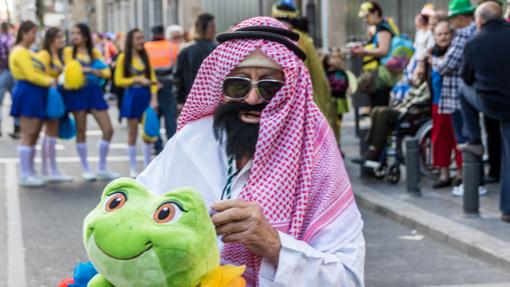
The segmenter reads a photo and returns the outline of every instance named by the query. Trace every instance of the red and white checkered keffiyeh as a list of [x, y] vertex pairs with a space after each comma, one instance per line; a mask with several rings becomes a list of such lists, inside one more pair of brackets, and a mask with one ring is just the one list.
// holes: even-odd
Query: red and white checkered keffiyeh
[[[345, 233], [337, 236], [353, 236], [359, 232], [362, 224], [351, 190], [351, 186], [333, 134], [326, 120], [313, 101], [310, 75], [303, 62], [291, 51], [282, 44], [265, 40], [249, 40], [241, 39], [228, 41], [221, 44], [202, 63], [179, 120], [179, 129], [190, 122], [213, 114], [218, 105], [223, 101], [222, 86], [224, 78], [243, 60], [253, 51], [258, 48], [282, 67], [285, 75], [285, 84], [262, 112], [259, 135], [250, 176], [247, 184], [240, 195], [240, 199], [257, 202], [262, 206], [265, 216], [272, 226], [298, 239], [309, 243], [334, 220], [338, 222], [338, 217], [345, 217], [340, 221], [345, 227]], [[251, 286], [257, 285], [261, 258], [251, 253], [241, 244], [226, 244], [222, 256], [223, 262], [247, 266], [245, 277]], [[244, 21], [237, 25], [234, 30], [249, 26], [271, 26], [281, 28], [287, 28], [280, 22], [270, 17], [256, 17]]]

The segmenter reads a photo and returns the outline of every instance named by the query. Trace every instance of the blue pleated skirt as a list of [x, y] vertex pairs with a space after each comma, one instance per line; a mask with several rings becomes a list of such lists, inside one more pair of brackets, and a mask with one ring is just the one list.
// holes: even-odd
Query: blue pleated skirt
[[149, 106], [151, 97], [150, 88], [146, 87], [130, 87], [125, 90], [120, 113], [121, 117], [131, 119], [141, 119], [144, 111]]
[[27, 81], [22, 80], [18, 80], [15, 84], [13, 91], [13, 101], [10, 114], [14, 117], [30, 117], [42, 119], [46, 119], [46, 108], [48, 93], [48, 88], [35, 85]]
[[102, 87], [90, 82], [88, 82], [84, 87], [78, 90], [67, 90], [63, 91], [64, 103], [67, 111], [79, 111], [86, 110], [88, 111], [93, 109], [98, 110], [104, 110], [108, 109], [108, 105], [104, 97], [104, 93]]

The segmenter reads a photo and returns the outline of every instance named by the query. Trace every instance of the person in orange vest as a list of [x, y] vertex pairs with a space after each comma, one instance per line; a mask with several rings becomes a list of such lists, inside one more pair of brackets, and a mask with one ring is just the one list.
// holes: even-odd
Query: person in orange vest
[[[150, 64], [155, 71], [159, 87], [158, 94], [159, 110], [158, 112], [159, 116], [164, 118], [166, 135], [167, 140], [171, 138], [175, 133], [177, 124], [176, 119], [176, 99], [172, 92], [172, 82], [173, 78], [172, 73], [174, 64], [175, 64], [179, 48], [175, 43], [165, 39], [165, 31], [163, 27], [159, 25], [152, 28], [151, 30], [153, 35], [152, 40], [145, 43], [145, 49], [149, 57]], [[161, 136], [155, 144], [155, 149], [157, 153], [162, 150], [163, 144]]]

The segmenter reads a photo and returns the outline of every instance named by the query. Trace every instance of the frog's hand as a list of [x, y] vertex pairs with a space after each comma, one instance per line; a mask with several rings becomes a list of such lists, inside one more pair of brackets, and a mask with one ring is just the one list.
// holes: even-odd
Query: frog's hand
[[97, 274], [88, 282], [87, 287], [115, 287], [111, 283], [106, 280], [106, 278], [99, 274]]
[[245, 287], [246, 283], [242, 275], [245, 270], [245, 265], [241, 266], [223, 265], [225, 266], [220, 266], [207, 274], [201, 282], [200, 287]]

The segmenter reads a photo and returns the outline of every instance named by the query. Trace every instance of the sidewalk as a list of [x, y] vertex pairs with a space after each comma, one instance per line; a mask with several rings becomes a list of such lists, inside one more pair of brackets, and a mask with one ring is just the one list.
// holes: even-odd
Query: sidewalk
[[378, 180], [374, 178], [360, 178], [359, 165], [353, 164], [350, 160], [359, 155], [358, 139], [354, 134], [354, 123], [350, 114], [343, 123], [342, 138], [342, 149], [346, 156], [345, 163], [352, 182], [354, 192], [359, 206], [373, 210], [438, 241], [475, 258], [480, 259], [494, 266], [509, 269], [510, 265], [510, 224], [501, 222], [499, 208], [499, 188], [497, 184], [487, 185], [489, 192], [486, 196], [480, 198], [480, 216], [464, 216], [462, 205], [462, 199], [451, 195], [452, 188], [441, 189], [437, 190], [432, 189], [432, 180], [422, 177], [421, 184], [422, 197], [409, 196], [406, 191], [405, 166], [402, 166], [403, 175], [399, 184], [393, 185], [384, 180]]

